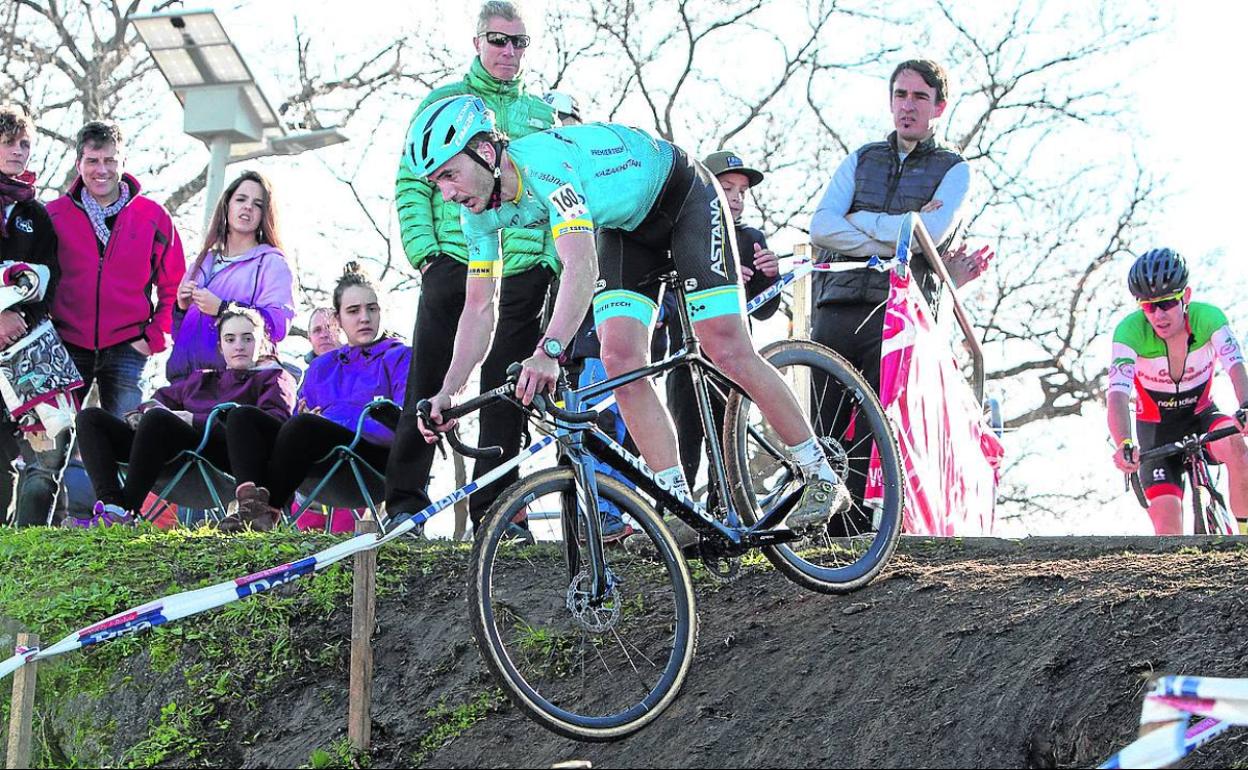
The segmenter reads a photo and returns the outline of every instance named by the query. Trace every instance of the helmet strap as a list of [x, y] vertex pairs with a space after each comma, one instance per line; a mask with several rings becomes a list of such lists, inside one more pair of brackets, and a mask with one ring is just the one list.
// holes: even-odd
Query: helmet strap
[[505, 146], [504, 142], [497, 140], [490, 140], [490, 144], [494, 147], [497, 163], [493, 165], [489, 163], [470, 147], [465, 147], [463, 152], [493, 175], [494, 183], [491, 194], [486, 207], [488, 209], [497, 209], [501, 204], [501, 175], [502, 153]]

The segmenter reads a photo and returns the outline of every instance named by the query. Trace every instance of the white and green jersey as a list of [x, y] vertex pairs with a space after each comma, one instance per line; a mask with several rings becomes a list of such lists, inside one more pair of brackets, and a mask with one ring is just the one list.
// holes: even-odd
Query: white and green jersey
[[547, 130], [526, 136], [509, 144], [507, 154], [518, 170], [519, 188], [515, 199], [503, 201], [498, 208], [475, 214], [463, 208], [460, 219], [468, 246], [469, 277], [492, 277], [501, 269], [498, 232], [504, 228], [549, 229], [555, 239], [570, 232], [592, 232], [597, 228], [635, 229], [648, 215], [672, 170], [673, 146], [641, 131], [621, 125], [596, 123]]
[[1117, 326], [1113, 338], [1112, 364], [1109, 370], [1108, 385], [1109, 392], [1136, 393], [1136, 418], [1142, 422], [1159, 422], [1174, 417], [1198, 414], [1212, 408], [1211, 388], [1217, 362], [1226, 371], [1245, 360], [1242, 350], [1231, 332], [1225, 315], [1217, 306], [1192, 301], [1188, 307], [1187, 317], [1189, 333], [1187, 353], [1182, 371], [1176, 377], [1170, 370], [1166, 345], [1153, 329], [1142, 310], [1134, 311]]

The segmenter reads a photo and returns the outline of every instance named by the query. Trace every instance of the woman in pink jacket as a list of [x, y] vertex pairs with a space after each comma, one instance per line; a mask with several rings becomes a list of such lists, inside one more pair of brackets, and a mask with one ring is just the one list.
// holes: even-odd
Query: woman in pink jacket
[[216, 206], [203, 247], [178, 288], [176, 309], [174, 315], [174, 344], [167, 366], [167, 378], [174, 383], [197, 369], [221, 369], [224, 365], [216, 340], [216, 319], [224, 309], [231, 306], [253, 308], [262, 315], [269, 339], [275, 344], [286, 337], [294, 314], [292, 271], [283, 252], [272, 186], [266, 178], [254, 171], [245, 171], [227, 187]]

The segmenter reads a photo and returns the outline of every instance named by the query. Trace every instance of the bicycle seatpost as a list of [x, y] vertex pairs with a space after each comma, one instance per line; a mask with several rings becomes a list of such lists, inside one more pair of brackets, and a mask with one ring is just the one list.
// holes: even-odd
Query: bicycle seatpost
[[692, 323], [686, 301], [687, 296], [685, 288], [677, 273], [673, 272], [666, 276], [664, 282], [668, 291], [672, 292], [676, 298], [677, 312], [681, 324], [682, 342], [684, 349], [691, 353], [698, 352], [698, 342], [693, 332]]

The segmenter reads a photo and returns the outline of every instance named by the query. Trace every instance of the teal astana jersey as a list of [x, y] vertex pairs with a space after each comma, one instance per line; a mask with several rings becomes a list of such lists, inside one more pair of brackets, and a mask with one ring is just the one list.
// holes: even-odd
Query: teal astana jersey
[[1210, 393], [1217, 362], [1226, 370], [1244, 362], [1244, 355], [1230, 329], [1225, 315], [1217, 306], [1193, 301], [1188, 308], [1189, 339], [1183, 370], [1176, 378], [1170, 370], [1165, 342], [1155, 332], [1142, 311], [1138, 310], [1126, 317], [1115, 330], [1108, 387], [1111, 392], [1136, 393], [1136, 418], [1142, 422], [1157, 423], [1164, 419], [1202, 413], [1214, 407]]
[[469, 277], [497, 276], [500, 264], [499, 231], [504, 228], [550, 229], [554, 239], [571, 232], [592, 232], [598, 228], [634, 230], [651, 210], [672, 170], [673, 146], [638, 130], [620, 125], [596, 123], [553, 129], [531, 134], [509, 144], [507, 155], [516, 166], [520, 181], [517, 199], [504, 201], [498, 208], [475, 214], [463, 208], [460, 218], [468, 247]]

